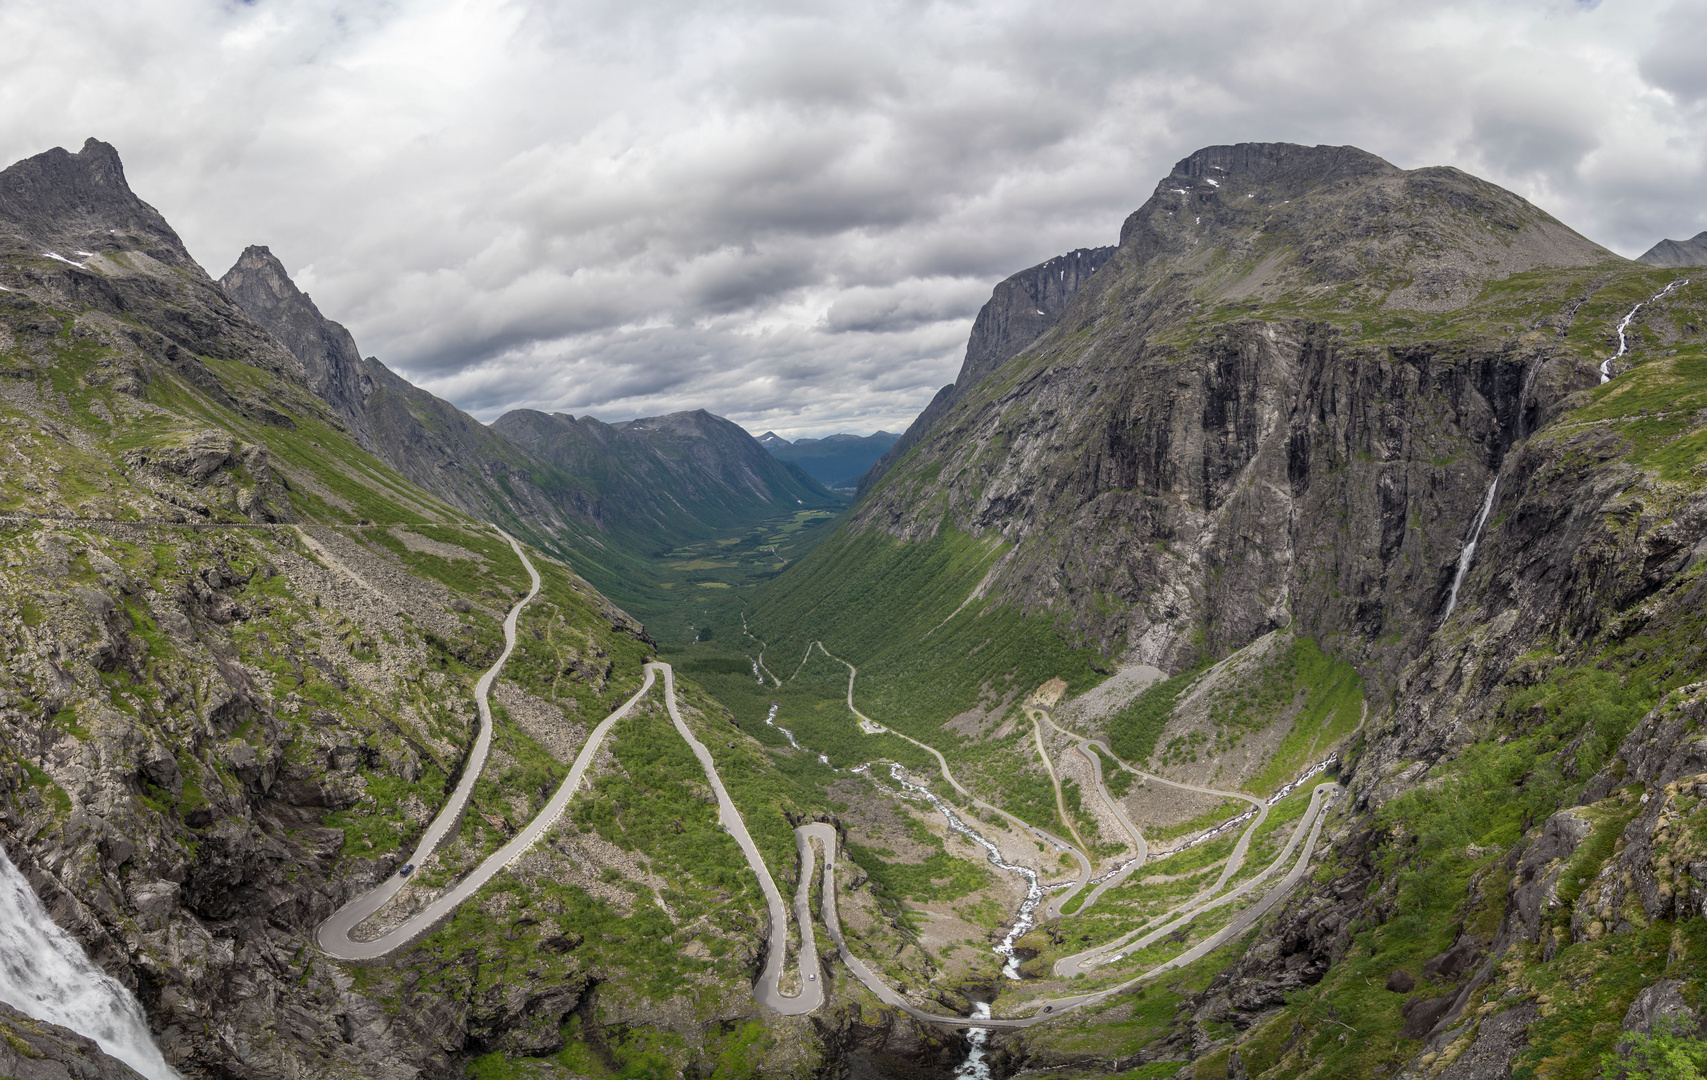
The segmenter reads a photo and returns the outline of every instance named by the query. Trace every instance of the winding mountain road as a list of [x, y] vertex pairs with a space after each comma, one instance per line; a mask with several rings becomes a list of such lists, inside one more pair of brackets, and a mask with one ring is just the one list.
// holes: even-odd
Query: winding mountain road
[[[836, 832], [831, 826], [814, 823], [796, 829], [802, 852], [802, 881], [809, 881], [814, 871], [808, 839], [817, 838], [827, 852], [821, 894], [822, 917], [827, 931], [846, 967], [881, 1001], [921, 1021], [961, 1027], [1020, 1029], [1055, 1019], [1077, 1008], [1096, 1004], [1169, 970], [1189, 964], [1239, 936], [1286, 896], [1306, 871], [1327, 815], [1327, 802], [1342, 790], [1334, 782], [1317, 786], [1305, 817], [1281, 857], [1262, 876], [1267, 876], [1297, 850], [1297, 859], [1285, 878], [1255, 904], [1241, 912], [1224, 927], [1176, 957], [1120, 983], [1095, 992], [1034, 1002], [1037, 1012], [1025, 1017], [979, 1019], [935, 1013], [913, 1006], [850, 951], [843, 937], [835, 898]], [[1146, 937], [1145, 944], [1188, 923], [1198, 915], [1247, 894], [1260, 877], [1216, 900], [1184, 914]], [[1310, 826], [1307, 840], [1300, 846], [1305, 824]]]
[[[589, 767], [612, 730], [649, 692], [662, 673], [666, 708], [673, 724], [697, 757], [718, 803], [720, 824], [733, 837], [758, 879], [767, 904], [771, 939], [766, 966], [754, 991], [761, 1005], [788, 1016], [812, 1012], [823, 1004], [822, 983], [815, 978], [818, 962], [804, 886], [796, 903], [797, 916], [803, 912], [800, 957], [801, 990], [789, 995], [780, 990], [787, 941], [788, 915], [780, 891], [721, 780], [710, 751], [693, 734], [678, 711], [672, 667], [664, 663], [646, 663], [642, 687], [591, 731], [566, 777], [543, 809], [510, 841], [414, 916], [371, 940], [356, 940], [352, 932], [397, 894], [407, 880], [398, 874], [339, 909], [318, 928], [316, 942], [328, 956], [343, 960], [368, 960], [386, 956], [433, 929], [462, 903], [538, 841], [556, 823], [582, 784]], [[493, 726], [489, 703], [490, 687], [514, 649], [519, 613], [540, 591], [541, 577], [517, 542], [505, 534], [532, 579], [532, 589], [509, 612], [504, 623], [505, 649], [497, 661], [482, 675], [474, 690], [482, 726], [455, 791], [421, 838], [410, 861], [419, 864], [436, 851], [460, 820], [490, 752]]]
[[1098, 794], [1130, 837], [1135, 855], [1124, 867], [1098, 882], [1079, 907], [1077, 911], [1083, 911], [1091, 907], [1109, 889], [1117, 886], [1148, 861], [1149, 844], [1116, 797], [1107, 788], [1099, 755], [1092, 751], [1088, 742], [1081, 742], [1077, 749], [1088, 760]]
[[[914, 1006], [850, 951], [842, 932], [834, 891], [839, 839], [833, 826], [811, 822], [795, 829], [801, 875], [791, 909], [799, 935], [796, 993], [783, 993], [790, 910], [728, 793], [709, 750], [693, 733], [679, 712], [671, 666], [661, 662], [648, 662], [641, 687], [591, 731], [568, 774], [545, 807], [514, 838], [415, 915], [370, 940], [356, 940], [353, 931], [399, 893], [406, 880], [397, 875], [340, 908], [317, 929], [316, 942], [327, 955], [340, 960], [370, 960], [387, 956], [434, 929], [460, 905], [534, 844], [559, 820], [613, 728], [662, 680], [665, 706], [676, 730], [693, 751], [717, 800], [720, 823], [736, 842], [757, 877], [766, 902], [769, 925], [767, 961], [753, 989], [756, 1001], [783, 1016], [811, 1013], [823, 1005], [824, 997], [809, 892], [822, 849], [821, 921], [845, 966], [881, 1001], [923, 1021], [958, 1026], [1021, 1028], [1053, 1019], [1079, 1007], [1101, 1001], [1164, 970], [1191, 962], [1242, 932], [1291, 889], [1307, 866], [1325, 818], [1326, 800], [1339, 790], [1336, 784], [1318, 785], [1305, 818], [1277, 860], [1254, 879], [1219, 897], [1181, 911], [1131, 946], [1138, 949], [1181, 927], [1203, 913], [1247, 895], [1297, 852], [1297, 859], [1287, 877], [1258, 902], [1196, 947], [1156, 968], [1101, 991], [1034, 1003], [1037, 1011], [1029, 1017], [977, 1019], [933, 1013]], [[477, 681], [475, 695], [482, 725], [455, 790], [418, 843], [411, 861], [419, 863], [434, 853], [460, 822], [491, 747], [490, 687], [514, 649], [519, 612], [539, 593], [541, 577], [518, 543], [505, 534], [533, 581], [529, 593], [512, 608], [504, 622], [505, 648], [497, 662]], [[1089, 881], [1090, 862], [1081, 851], [1059, 838], [975, 797], [954, 779], [943, 756], [932, 747], [880, 725], [854, 708], [852, 693], [858, 669], [823, 650], [826, 656], [849, 667], [848, 706], [868, 733], [893, 733], [933, 755], [945, 781], [974, 806], [994, 813], [1059, 850], [1073, 853], [1081, 870], [1071, 890], [1050, 907], [1055, 910]], [[1056, 973], [1071, 975], [1124, 957], [1107, 955], [1130, 942], [1135, 933], [1059, 962]], [[1115, 805], [1105, 786], [1091, 740], [1081, 740], [1080, 750], [1091, 757], [1100, 795]], [[1142, 856], [1148, 852], [1142, 834], [1121, 814]], [[1307, 842], [1301, 844], [1307, 823], [1311, 825]], [[1240, 857], [1251, 832], [1241, 838]], [[1122, 761], [1122, 767], [1148, 778]]]
[[[1256, 815], [1246, 829], [1230, 855], [1221, 878], [1207, 891], [1218, 892], [1241, 866], [1254, 832], [1266, 818], [1270, 806], [1263, 800], [1240, 791], [1214, 789], [1172, 780], [1137, 769], [1117, 756], [1104, 740], [1087, 738], [1060, 726], [1048, 710], [1042, 710], [1049, 725], [1062, 735], [1079, 740], [1081, 751], [1095, 758], [1091, 748], [1099, 749], [1129, 773], [1147, 782], [1153, 782], [1181, 790], [1247, 802], [1253, 806]], [[1122, 811], [1120, 816], [1130, 828], [1135, 828]], [[1100, 779], [1100, 765], [1097, 771]]]
[[[586, 772], [615, 725], [630, 714], [662, 675], [666, 708], [674, 726], [699, 761], [718, 803], [720, 824], [732, 836], [757, 877], [766, 900], [769, 929], [768, 958], [753, 992], [760, 1005], [786, 1016], [816, 1011], [825, 1001], [809, 895], [818, 856], [814, 840], [824, 853], [820, 918], [843, 963], [879, 1000], [922, 1021], [959, 1027], [1026, 1028], [1104, 1000], [1165, 971], [1191, 963], [1244, 932], [1291, 891], [1308, 867], [1325, 821], [1329, 802], [1342, 790], [1335, 782], [1317, 785], [1310, 805], [1281, 854], [1263, 871], [1227, 893], [1203, 901], [1203, 893], [1163, 916], [1167, 921], [1144, 934], [1143, 927], [1117, 939], [1058, 961], [1054, 973], [1067, 978], [1122, 959], [1190, 923], [1198, 916], [1247, 896], [1298, 852], [1289, 873], [1263, 897], [1202, 942], [1158, 966], [1101, 991], [1031, 1003], [1038, 1011], [1024, 1018], [974, 1018], [933, 1013], [913, 1006], [849, 950], [843, 935], [834, 891], [839, 838], [833, 826], [812, 822], [795, 829], [801, 876], [791, 910], [800, 933], [797, 969], [799, 991], [787, 995], [780, 987], [786, 964], [789, 909], [722, 781], [711, 753], [684, 722], [676, 700], [673, 669], [663, 662], [648, 662], [641, 687], [591, 732], [566, 777], [543, 809], [515, 837], [415, 915], [369, 940], [356, 940], [353, 932], [399, 893], [407, 880], [398, 874], [344, 905], [317, 928], [316, 943], [328, 957], [355, 962], [383, 958], [431, 931], [554, 827], [585, 778]], [[493, 731], [489, 690], [515, 648], [519, 614], [538, 595], [543, 580], [515, 538], [500, 530], [531, 577], [531, 589], [505, 615], [503, 653], [476, 683], [475, 695], [481, 726], [456, 787], [417, 845], [409, 862], [421, 864], [438, 849], [458, 825], [490, 753]], [[1056, 787], [1059, 811], [1071, 830], [1060, 797], [1059, 781], [1044, 747], [1039, 719], [1071, 739], [1090, 762], [1098, 792], [1131, 836], [1138, 857], [1091, 892], [1080, 910], [1145, 862], [1149, 845], [1105, 785], [1098, 748], [1134, 776], [1181, 789], [1250, 801], [1258, 810], [1210, 894], [1218, 893], [1242, 863], [1254, 831], [1267, 814], [1267, 804], [1248, 795], [1189, 785], [1142, 772], [1118, 758], [1102, 740], [1087, 739], [1059, 726], [1046, 707], [1032, 714], [1035, 736]], [[1081, 867], [1075, 883], [1045, 910], [1050, 919], [1090, 881], [1091, 862], [1080, 848], [974, 796], [955, 779], [940, 751], [878, 723], [858, 710], [852, 697], [858, 668], [814, 642], [815, 647], [850, 670], [846, 704], [867, 734], [892, 733], [932, 755], [944, 780], [971, 805], [995, 814], [1059, 852], [1072, 854]], [[334, 560], [333, 565], [369, 588], [353, 571]], [[303, 534], [311, 550], [320, 547]]]
[[[936, 760], [941, 776], [958, 794], [976, 808], [996, 814], [1025, 834], [1029, 834], [1061, 854], [1070, 854], [1079, 865], [1077, 877], [1068, 889], [1052, 900], [1045, 909], [1045, 919], [1059, 917], [1061, 907], [1089, 883], [1093, 869], [1091, 861], [1082, 850], [1060, 837], [1029, 823], [1005, 810], [978, 799], [954, 778], [943, 755], [934, 748], [918, 740], [880, 724], [864, 714], [854, 705], [853, 692], [858, 670], [852, 663], [828, 653], [821, 641], [812, 644], [832, 661], [843, 664], [850, 671], [846, 700], [848, 708], [860, 722], [861, 730], [867, 734], [891, 734], [922, 749]], [[1061, 888], [1059, 884], [1050, 888]]]
[[[372, 941], [358, 941], [350, 936], [355, 927], [375, 913], [399, 892], [407, 880], [396, 873], [378, 886], [344, 905], [322, 924], [315, 935], [318, 946], [328, 955], [345, 961], [378, 958], [414, 940], [445, 917], [543, 833], [543, 812], [509, 843], [425, 909]], [[519, 612], [540, 592], [541, 577], [514, 537], [503, 533], [532, 579], [530, 591], [511, 608], [504, 621], [505, 648], [499, 658], [479, 679], [474, 692], [481, 726], [454, 792], [418, 842], [409, 862], [419, 865], [434, 853], [459, 823], [490, 752], [493, 730], [489, 699], [490, 687], [514, 649]], [[619, 712], [631, 708], [637, 694]], [[516, 845], [532, 832], [525, 846]]]

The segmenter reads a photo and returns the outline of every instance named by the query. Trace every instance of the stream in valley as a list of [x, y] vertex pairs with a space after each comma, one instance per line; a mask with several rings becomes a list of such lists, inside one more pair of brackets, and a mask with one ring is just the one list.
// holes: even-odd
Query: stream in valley
[[1002, 970], [1005, 976], [1016, 981], [1020, 978], [1019, 969], [1020, 960], [1015, 953], [1014, 943], [1033, 927], [1035, 910], [1045, 894], [1037, 871], [1025, 866], [1006, 862], [996, 845], [966, 823], [953, 808], [924, 786], [910, 781], [906, 768], [896, 763], [890, 763], [891, 777], [905, 790], [922, 796], [943, 816], [950, 829], [985, 849], [987, 860], [994, 866], [1022, 876], [1028, 881], [1027, 894], [1020, 907], [1014, 923], [1000, 944], [992, 950], [1006, 958]]

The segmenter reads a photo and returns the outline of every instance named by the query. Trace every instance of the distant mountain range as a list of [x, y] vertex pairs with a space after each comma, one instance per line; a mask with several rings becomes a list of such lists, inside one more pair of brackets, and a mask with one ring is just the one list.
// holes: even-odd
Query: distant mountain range
[[771, 430], [757, 437], [757, 442], [779, 460], [793, 462], [815, 479], [832, 489], [850, 490], [856, 487], [864, 473], [900, 440], [899, 434], [881, 431], [865, 436], [846, 434], [834, 434], [821, 439], [803, 438], [791, 442]]
[[1707, 231], [1703, 231], [1690, 239], [1681, 241], [1667, 239], [1660, 242], [1639, 257], [1638, 261], [1653, 265], [1670, 267], [1707, 265]]
[[347, 328], [324, 317], [267, 247], [251, 246], [220, 281], [228, 295], [302, 362], [310, 388], [336, 412], [355, 440], [417, 484], [467, 513], [498, 521], [551, 547], [604, 546], [606, 534], [665, 547], [803, 508], [838, 508], [844, 503], [805, 472], [770, 455], [741, 427], [702, 410], [611, 424], [588, 418], [516, 409], [489, 426], [399, 377], [374, 357], [363, 358]]

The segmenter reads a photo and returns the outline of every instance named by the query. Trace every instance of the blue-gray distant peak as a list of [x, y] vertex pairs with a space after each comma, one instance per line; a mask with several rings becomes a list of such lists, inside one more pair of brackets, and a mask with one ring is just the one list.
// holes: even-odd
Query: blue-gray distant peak
[[821, 438], [802, 438], [791, 442], [771, 432], [767, 432], [756, 440], [776, 458], [794, 463], [814, 478], [832, 489], [852, 489], [857, 485], [861, 476], [900, 439], [900, 435], [879, 430], [868, 437], [842, 432]]
[[1707, 265], [1707, 231], [1703, 231], [1690, 239], [1681, 241], [1667, 239], [1660, 242], [1639, 257], [1637, 261], [1658, 266], [1674, 267]]

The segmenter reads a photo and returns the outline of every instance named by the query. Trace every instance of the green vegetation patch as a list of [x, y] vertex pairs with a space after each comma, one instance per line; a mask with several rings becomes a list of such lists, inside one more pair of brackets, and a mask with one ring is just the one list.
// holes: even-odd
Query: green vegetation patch
[[1123, 759], [1142, 764], [1150, 759], [1179, 699], [1202, 672], [1196, 669], [1150, 685], [1136, 698], [1107, 721], [1106, 727], [1110, 749]]

